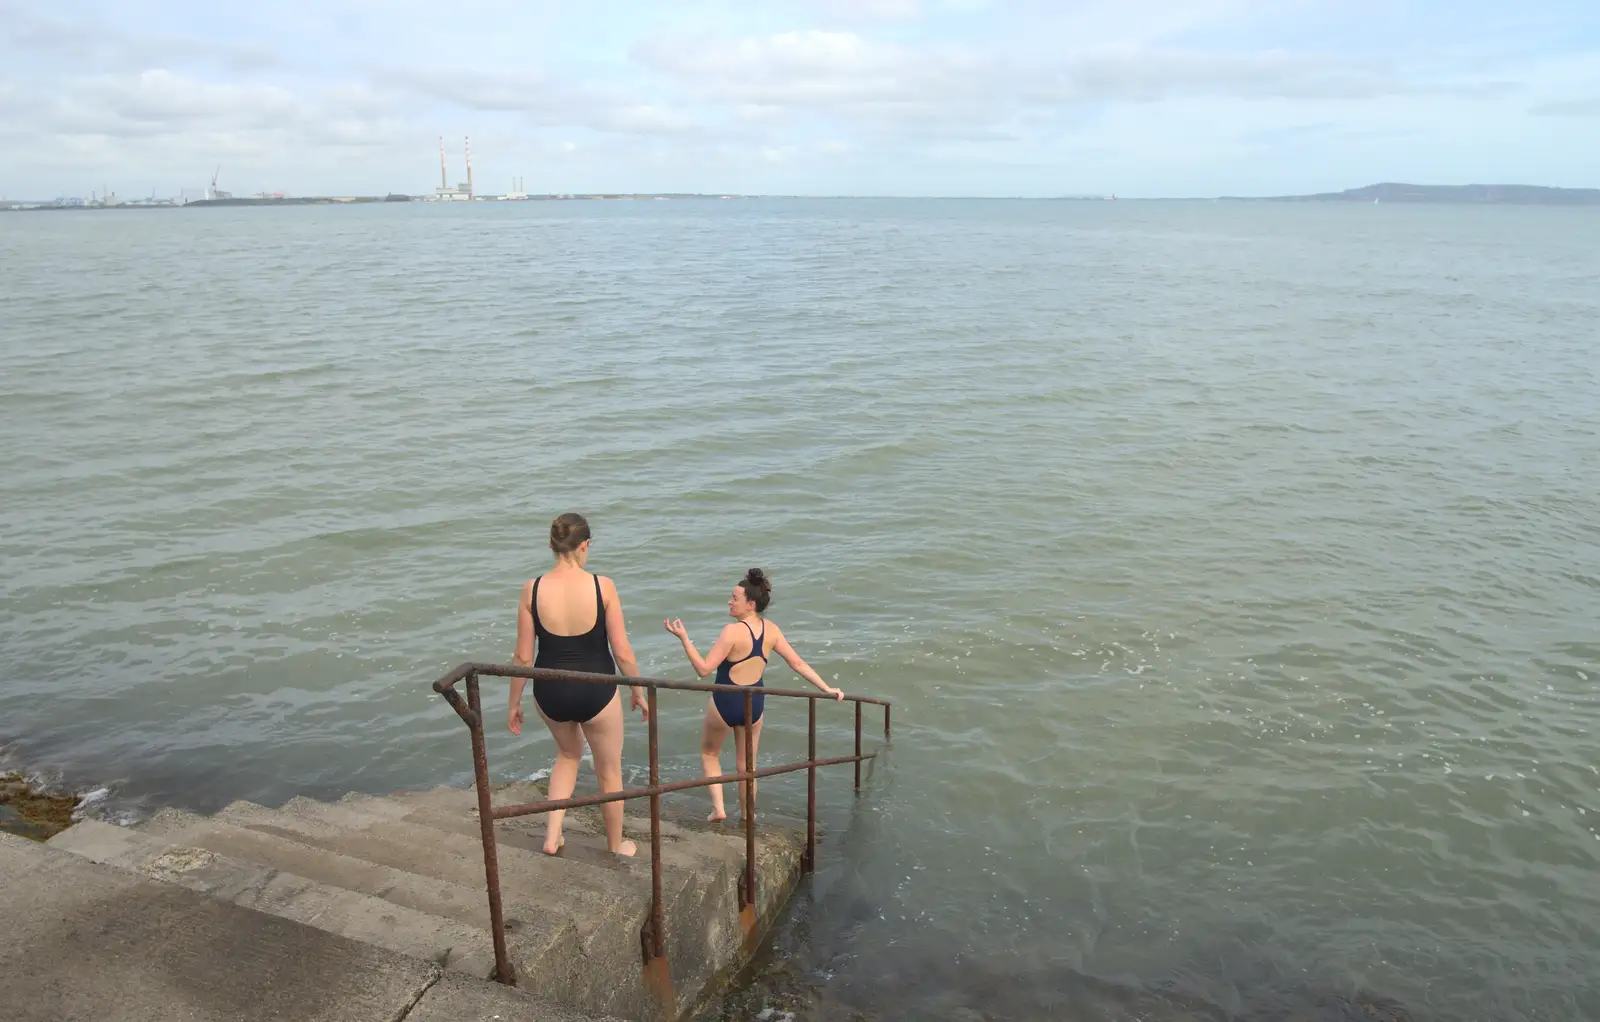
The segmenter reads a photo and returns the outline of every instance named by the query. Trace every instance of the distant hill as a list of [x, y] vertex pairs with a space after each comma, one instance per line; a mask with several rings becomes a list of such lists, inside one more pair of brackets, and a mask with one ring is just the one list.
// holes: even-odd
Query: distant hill
[[1600, 205], [1600, 189], [1575, 189], [1522, 185], [1475, 185], [1451, 186], [1381, 183], [1339, 192], [1294, 196], [1265, 197], [1255, 201], [1328, 202], [1367, 202], [1550, 205], [1564, 206]]

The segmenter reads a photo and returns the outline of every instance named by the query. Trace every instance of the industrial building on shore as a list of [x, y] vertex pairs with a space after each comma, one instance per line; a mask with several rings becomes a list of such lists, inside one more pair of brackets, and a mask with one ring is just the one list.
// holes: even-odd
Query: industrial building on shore
[[434, 201], [472, 201], [475, 197], [473, 187], [470, 154], [470, 138], [464, 138], [465, 152], [466, 181], [452, 188], [448, 184], [444, 143], [444, 137], [440, 136], [440, 185], [435, 194]]

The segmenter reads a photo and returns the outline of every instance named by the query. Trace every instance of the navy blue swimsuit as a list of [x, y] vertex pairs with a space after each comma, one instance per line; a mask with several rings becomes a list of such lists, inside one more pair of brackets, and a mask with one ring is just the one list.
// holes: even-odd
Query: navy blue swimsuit
[[751, 634], [753, 645], [751, 653], [736, 661], [724, 660], [718, 668], [715, 684], [728, 686], [734, 690], [727, 693], [717, 692], [712, 697], [717, 710], [725, 724], [731, 727], [745, 726], [745, 690], [755, 688], [751, 700], [752, 723], [760, 720], [764, 710], [764, 694], [760, 690], [763, 684], [760, 678], [751, 686], [739, 685], [732, 680], [731, 667], [759, 657], [765, 665], [768, 659], [764, 651], [765, 624], [759, 636], [744, 622]]

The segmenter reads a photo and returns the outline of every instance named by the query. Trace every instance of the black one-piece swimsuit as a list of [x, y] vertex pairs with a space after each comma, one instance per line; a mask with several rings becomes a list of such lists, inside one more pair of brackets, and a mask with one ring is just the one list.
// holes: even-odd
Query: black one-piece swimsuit
[[[549, 632], [541, 623], [537, 606], [537, 593], [542, 576], [534, 582], [531, 609], [537, 640], [535, 667], [615, 675], [616, 669], [609, 645], [599, 576], [594, 576], [596, 600], [596, 623], [587, 633], [568, 636]], [[557, 722], [587, 722], [608, 706], [617, 690], [616, 685], [588, 684], [580, 682], [536, 680], [533, 687], [535, 701], [546, 717]]]

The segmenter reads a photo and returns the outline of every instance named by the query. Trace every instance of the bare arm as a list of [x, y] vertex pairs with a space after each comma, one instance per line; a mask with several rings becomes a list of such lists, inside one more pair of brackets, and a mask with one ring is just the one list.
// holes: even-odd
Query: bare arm
[[667, 630], [679, 638], [691, 665], [699, 677], [704, 678], [715, 672], [731, 651], [734, 632], [734, 625], [725, 626], [715, 643], [706, 656], [702, 657], [688, 636], [681, 620], [663, 622]]
[[[604, 605], [608, 640], [615, 660], [621, 673], [628, 677], [639, 677], [640, 673], [636, 657], [627, 635], [624, 615], [615, 583], [610, 578], [600, 577]], [[632, 705], [643, 712], [647, 712], [647, 700], [643, 689], [638, 686], [631, 686]]]
[[772, 649], [785, 660], [791, 669], [813, 685], [838, 700], [843, 700], [844, 694], [842, 690], [829, 685], [821, 676], [802, 659], [789, 643], [780, 628]]
[[[530, 580], [523, 587], [518, 608], [516, 642], [512, 660], [514, 664], [521, 666], [532, 666], [535, 649], [535, 631], [532, 618], [531, 603], [534, 582]], [[520, 734], [523, 717], [521, 701], [526, 682], [524, 678], [513, 678], [511, 682], [508, 727], [513, 734]]]

